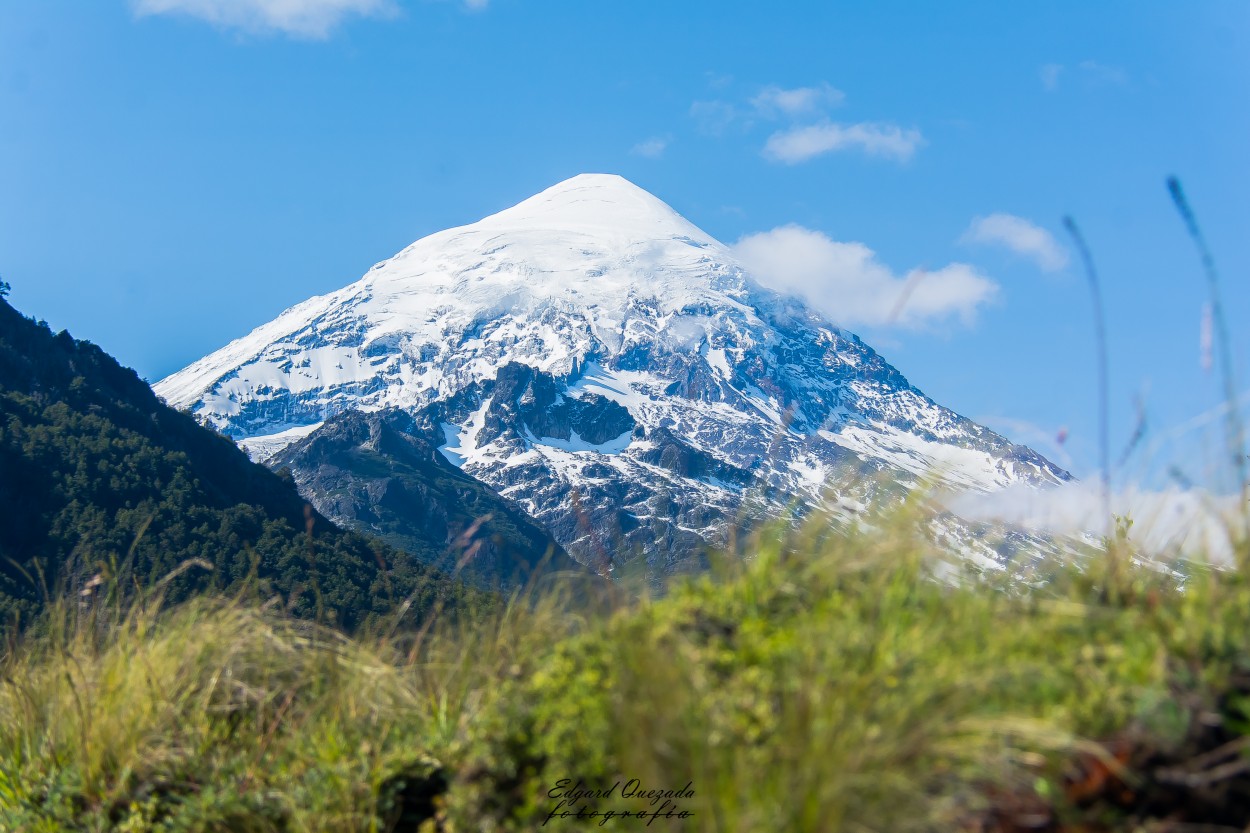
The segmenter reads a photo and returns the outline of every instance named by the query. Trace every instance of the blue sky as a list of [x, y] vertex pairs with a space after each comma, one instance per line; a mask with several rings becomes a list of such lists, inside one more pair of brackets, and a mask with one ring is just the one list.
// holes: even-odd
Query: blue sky
[[[1172, 462], [1203, 483], [1219, 434], [1198, 431], [1167, 441], [1221, 402], [1218, 375], [1202, 369], [1200, 335], [1205, 290], [1194, 251], [1166, 194], [1165, 176], [1180, 175], [1219, 262], [1241, 387], [1247, 387], [1250, 308], [1250, 6], [1242, 2], [867, 3], [553, 2], [502, 0], [9, 0], [0, 16], [0, 269], [20, 310], [100, 344], [154, 382], [311, 295], [338, 288], [422, 235], [491, 214], [579, 171], [618, 172], [662, 198], [695, 223], [823, 301], [936, 401], [1032, 445], [1084, 477], [1097, 466], [1095, 353], [1088, 293], [1060, 224], [1071, 213], [1089, 240], [1104, 280], [1110, 338], [1114, 456], [1133, 433], [1139, 399], [1147, 419], [1146, 441], [1120, 476], [1160, 480]], [[918, 268], [914, 313], [890, 318], [862, 296], [874, 286], [897, 289]], [[826, 287], [814, 262], [838, 272]]]

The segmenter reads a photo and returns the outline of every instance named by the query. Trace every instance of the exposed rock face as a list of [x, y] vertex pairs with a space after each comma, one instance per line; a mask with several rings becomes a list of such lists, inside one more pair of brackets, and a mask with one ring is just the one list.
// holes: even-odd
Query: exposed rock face
[[727, 249], [654, 197], [617, 176], [578, 176], [481, 222], [425, 237], [339, 292], [312, 299], [157, 385], [159, 393], [265, 455], [307, 434], [323, 420], [349, 410], [406, 412], [421, 435], [451, 462], [537, 518], [576, 559], [604, 571], [641, 556], [654, 573], [668, 572], [720, 539], [738, 515], [822, 502], [831, 487], [840, 506], [852, 508], [879, 489], [908, 489], [927, 477], [957, 489], [989, 490], [1016, 483], [1051, 484], [1070, 478], [1048, 460], [929, 400], [865, 343], [803, 305], [759, 285]]
[[560, 380], [526, 365], [511, 362], [501, 367], [497, 375], [479, 442], [493, 442], [509, 429], [526, 429], [534, 436], [569, 441], [576, 435], [581, 441], [593, 446], [602, 445], [633, 431], [637, 424], [626, 408], [598, 394], [588, 393], [577, 399], [565, 398], [563, 394], [564, 386]]
[[286, 448], [271, 460], [269, 465], [290, 471], [302, 493], [310, 496], [319, 511], [339, 523], [374, 534], [448, 572], [458, 573], [492, 587], [509, 587], [527, 581], [540, 568], [550, 570], [579, 570], [549, 534], [521, 511], [480, 482], [456, 469], [428, 440], [415, 433], [413, 418], [402, 412], [348, 413], [330, 420], [310, 436]]

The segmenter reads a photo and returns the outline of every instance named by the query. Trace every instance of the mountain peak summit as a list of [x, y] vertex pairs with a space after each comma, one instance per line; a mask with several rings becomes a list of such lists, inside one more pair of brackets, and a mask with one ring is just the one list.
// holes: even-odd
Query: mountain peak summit
[[640, 192], [646, 196], [654, 198], [649, 192], [619, 174], [607, 173], [586, 172], [572, 176], [549, 187], [540, 193], [546, 194], [560, 192], [590, 189], [628, 193], [636, 193]]
[[624, 177], [615, 174], [583, 173], [562, 181], [515, 205], [474, 224], [494, 230], [502, 228], [539, 230], [592, 231], [597, 234], [606, 231], [652, 238], [687, 237], [706, 243], [713, 242], [711, 238], [688, 221], [666, 203]]

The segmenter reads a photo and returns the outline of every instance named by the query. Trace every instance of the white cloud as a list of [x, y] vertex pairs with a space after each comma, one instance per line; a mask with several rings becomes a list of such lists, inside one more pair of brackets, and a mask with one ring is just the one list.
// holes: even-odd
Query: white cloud
[[1044, 271], [1056, 271], [1064, 268], [1068, 263], [1068, 253], [1057, 241], [1051, 233], [1025, 218], [1005, 213], [997, 213], [987, 216], [974, 218], [970, 225], [961, 238], [961, 242], [979, 244], [1000, 245], [1015, 253], [1030, 258]]
[[843, 92], [826, 83], [822, 83], [815, 86], [784, 89], [774, 85], [766, 87], [749, 102], [759, 112], [768, 116], [782, 115], [792, 117], [822, 112], [827, 108], [840, 105], [846, 96]]
[[[1204, 558], [1219, 563], [1228, 563], [1232, 554], [1229, 531], [1237, 528], [1240, 497], [1236, 496], [1218, 496], [1202, 490], [1174, 488], [1153, 491], [1131, 486], [1111, 493], [1111, 514], [1134, 520], [1129, 539], [1154, 559], [1186, 556]], [[1009, 523], [1038, 532], [1074, 536], [1085, 534], [1104, 535], [1108, 529], [1098, 480], [1071, 482], [1058, 487], [1040, 490], [1029, 486], [1014, 486], [990, 493], [964, 493], [944, 500], [950, 510], [966, 519]]]
[[827, 153], [852, 149], [860, 150], [870, 155], [886, 157], [903, 162], [908, 161], [925, 141], [916, 129], [904, 130], [895, 125], [869, 122], [847, 125], [825, 122], [819, 124], [795, 128], [775, 133], [767, 140], [763, 152], [766, 157], [787, 164], [797, 164]]
[[856, 325], [917, 327], [953, 317], [970, 324], [978, 308], [994, 298], [999, 286], [969, 265], [955, 262], [935, 271], [914, 270], [898, 276], [878, 260], [875, 253], [862, 243], [840, 243], [819, 232], [793, 224], [740, 238], [733, 250], [744, 266], [763, 283], [782, 292], [798, 295], [840, 325]]
[[1053, 92], [1057, 90], [1059, 85], [1059, 80], [1064, 68], [1062, 64], [1051, 63], [1041, 66], [1039, 74], [1044, 89], [1049, 92]]
[[390, 15], [398, 11], [393, 0], [132, 0], [134, 12], [139, 16], [162, 15], [178, 15], [200, 19], [216, 26], [254, 33], [281, 33], [300, 38], [324, 39], [345, 19], [354, 16], [366, 17]]
[[671, 140], [667, 137], [653, 137], [635, 145], [629, 153], [649, 159], [657, 159], [663, 156]]

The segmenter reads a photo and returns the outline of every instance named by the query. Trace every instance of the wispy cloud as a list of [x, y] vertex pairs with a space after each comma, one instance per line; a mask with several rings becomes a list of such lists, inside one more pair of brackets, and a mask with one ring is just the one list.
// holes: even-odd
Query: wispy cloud
[[836, 242], [823, 233], [795, 225], [789, 225], [741, 238], [734, 247], [735, 255], [750, 272], [763, 283], [782, 292], [797, 295], [840, 325], [900, 326], [913, 329], [952, 317], [971, 324], [978, 309], [996, 296], [999, 286], [968, 264], [953, 263], [935, 271], [914, 270], [898, 276], [878, 260], [875, 252], [863, 244]]
[[724, 134], [739, 116], [738, 109], [733, 105], [726, 102], [717, 100], [705, 101], [701, 100], [693, 102], [690, 109], [690, 116], [695, 120], [698, 130], [706, 135], [718, 137]]
[[824, 81], [807, 86], [787, 87], [767, 84], [748, 99], [739, 101], [715, 100], [698, 100], [691, 105], [690, 114], [702, 134], [721, 137], [732, 127], [744, 134], [763, 122], [781, 122], [785, 126], [768, 137], [762, 149], [764, 158], [790, 165], [798, 164], [828, 153], [852, 150], [901, 162], [907, 162], [926, 141], [918, 129], [906, 129], [889, 122], [833, 122], [829, 113], [846, 101], [845, 93]]
[[[254, 33], [279, 33], [298, 38], [318, 40], [327, 38], [337, 26], [349, 17], [376, 17], [396, 14], [397, 7], [393, 0], [132, 0], [133, 10], [137, 16], [175, 15], [199, 19], [219, 27]], [[483, 7], [486, 0], [478, 0]]]
[[[764, 86], [746, 101], [698, 100], [691, 105], [690, 114], [697, 122], [701, 132], [716, 136], [722, 135], [732, 124], [747, 130], [760, 120], [793, 120], [825, 116], [829, 110], [840, 105], [845, 99], [845, 94], [825, 81], [814, 85], [788, 88], [775, 85]], [[713, 88], [724, 89], [733, 80], [727, 76], [718, 76], [709, 83]]]
[[650, 159], [657, 159], [662, 157], [671, 142], [670, 137], [652, 137], [637, 144], [631, 149], [630, 153], [634, 155]]
[[[1124, 68], [1105, 64], [1092, 60], [1083, 60], [1073, 68], [1077, 78], [1084, 81], [1086, 85], [1099, 86], [1123, 86], [1128, 84], [1130, 80], [1129, 74]], [[1059, 89], [1061, 77], [1067, 69], [1062, 63], [1048, 63], [1039, 68], [1039, 75], [1043, 88], [1048, 92], [1054, 92]]]
[[781, 116], [796, 117], [822, 113], [828, 108], [839, 106], [845, 99], [845, 94], [827, 83], [823, 83], [813, 86], [792, 88], [788, 89], [773, 85], [764, 88], [755, 96], [751, 98], [750, 102], [757, 112], [769, 117]]
[[1002, 246], [1019, 255], [1029, 258], [1045, 271], [1058, 271], [1068, 264], [1068, 253], [1049, 231], [1024, 218], [1005, 213], [997, 213], [987, 216], [974, 218], [960, 240], [965, 243]]
[[763, 150], [764, 157], [787, 164], [798, 164], [828, 153], [847, 150], [858, 150], [873, 156], [879, 156], [902, 162], [907, 162], [924, 142], [923, 135], [916, 129], [903, 129], [894, 124], [866, 122], [847, 125], [829, 122], [778, 131], [769, 137]]
[[1039, 70], [1039, 75], [1043, 88], [1048, 92], [1053, 92], [1058, 89], [1060, 78], [1064, 69], [1063, 64], [1049, 63], [1042, 66]]
[[1120, 86], [1127, 84], [1129, 80], [1128, 72], [1120, 67], [1107, 65], [1091, 60], [1084, 60], [1077, 66], [1086, 76], [1089, 80], [1099, 83]]

